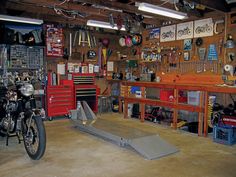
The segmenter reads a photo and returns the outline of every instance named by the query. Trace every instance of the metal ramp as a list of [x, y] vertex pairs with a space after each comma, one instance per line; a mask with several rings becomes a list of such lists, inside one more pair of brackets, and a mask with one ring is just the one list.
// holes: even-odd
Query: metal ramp
[[91, 115], [90, 117], [85, 119], [86, 118], [79, 118], [80, 113], [78, 111], [78, 118], [72, 120], [76, 128], [80, 130], [99, 137], [112, 142], [122, 147], [130, 147], [143, 156], [147, 159], [150, 160], [159, 158], [178, 152], [178, 149], [164, 140], [158, 135], [149, 133], [142, 130], [127, 126], [119, 122], [115, 122], [107, 120], [100, 119], [96, 119], [96, 117], [90, 108], [86, 102], [83, 102], [83, 106], [81, 107], [82, 113], [84, 112], [83, 116]]

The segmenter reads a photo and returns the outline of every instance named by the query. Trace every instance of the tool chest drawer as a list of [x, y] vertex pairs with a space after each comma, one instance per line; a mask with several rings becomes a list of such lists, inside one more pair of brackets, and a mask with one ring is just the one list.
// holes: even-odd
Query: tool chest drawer
[[73, 79], [74, 85], [94, 85], [95, 83], [94, 74], [73, 74]]
[[95, 85], [75, 85], [75, 104], [78, 101], [86, 101], [90, 107], [94, 112], [97, 112], [98, 110], [98, 97], [97, 97], [99, 90], [97, 86]]
[[74, 90], [73, 86], [65, 85], [61, 85], [59, 86], [47, 86], [47, 115], [50, 117], [54, 116], [58, 116], [68, 114], [71, 109], [75, 109], [75, 101]]

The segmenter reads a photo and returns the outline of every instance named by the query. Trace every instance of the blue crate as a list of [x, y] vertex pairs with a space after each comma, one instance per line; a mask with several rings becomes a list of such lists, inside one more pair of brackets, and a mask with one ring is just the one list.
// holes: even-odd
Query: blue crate
[[229, 145], [234, 145], [232, 144], [236, 143], [236, 128], [235, 128], [228, 126], [214, 126], [213, 129], [213, 141], [219, 143]]

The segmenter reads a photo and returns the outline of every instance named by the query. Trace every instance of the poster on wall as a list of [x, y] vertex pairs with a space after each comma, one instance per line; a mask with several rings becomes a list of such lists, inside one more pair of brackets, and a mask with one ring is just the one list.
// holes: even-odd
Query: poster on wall
[[189, 22], [177, 24], [177, 32], [176, 36], [177, 40], [179, 40], [193, 38], [193, 21], [192, 21], [190, 22]]
[[62, 28], [57, 28], [53, 26], [55, 25], [46, 25], [46, 55], [49, 56], [58, 57], [62, 57], [63, 55], [63, 32]]
[[192, 39], [185, 39], [184, 41], [184, 45], [183, 49], [186, 51], [192, 50]]
[[194, 38], [204, 37], [209, 36], [213, 36], [213, 22], [212, 18], [206, 18], [208, 19], [198, 20], [194, 21]]
[[175, 37], [176, 25], [173, 25], [169, 26], [161, 27], [161, 29], [160, 42], [174, 41], [175, 39]]
[[154, 28], [156, 29], [152, 29], [149, 34], [149, 39], [159, 39], [160, 37], [160, 28]]

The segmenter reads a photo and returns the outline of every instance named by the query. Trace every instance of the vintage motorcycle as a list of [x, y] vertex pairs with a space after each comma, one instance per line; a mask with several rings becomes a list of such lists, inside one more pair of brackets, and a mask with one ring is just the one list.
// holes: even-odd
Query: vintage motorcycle
[[19, 143], [23, 141], [27, 153], [31, 159], [35, 160], [39, 160], [44, 154], [46, 146], [46, 134], [45, 129], [42, 118], [41, 111], [38, 109], [36, 109], [36, 104], [34, 96], [34, 87], [27, 78], [23, 81], [16, 77], [10, 87], [9, 84], [4, 84], [6, 83], [0, 85], [0, 134], [6, 138], [6, 145], [8, 145], [8, 141], [10, 137], [17, 136]]

